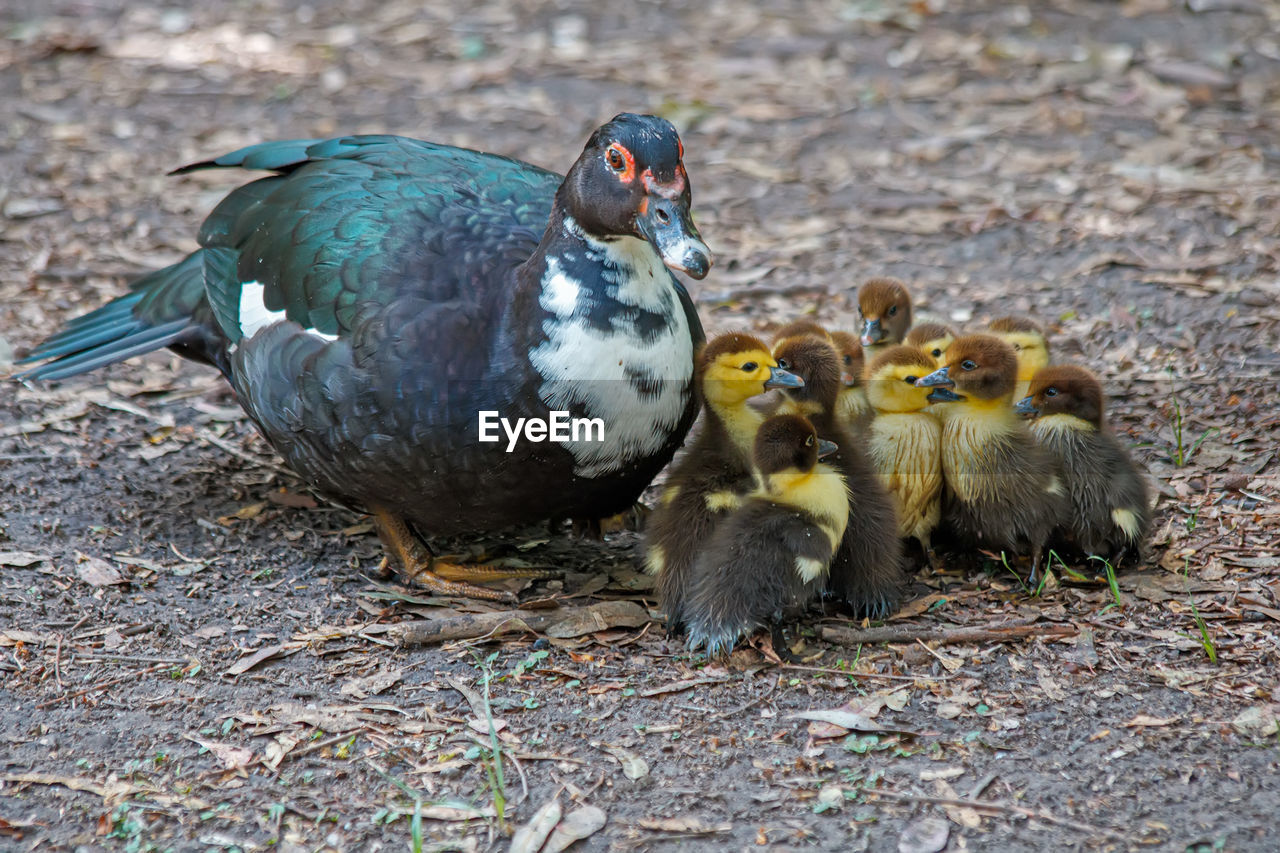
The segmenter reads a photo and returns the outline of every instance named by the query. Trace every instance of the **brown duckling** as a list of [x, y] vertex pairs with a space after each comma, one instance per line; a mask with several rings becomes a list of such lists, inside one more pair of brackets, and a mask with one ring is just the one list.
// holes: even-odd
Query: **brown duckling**
[[818, 460], [836, 451], [835, 444], [819, 439], [813, 426], [801, 415], [779, 415], [766, 420], [757, 431], [753, 449], [756, 488], [718, 526], [698, 552], [691, 573], [684, 615], [691, 649], [705, 647], [709, 657], [728, 652], [738, 640], [779, 617], [788, 606], [806, 603], [823, 585], [834, 554], [844, 534], [850, 500], [844, 480], [834, 468]]
[[995, 336], [978, 334], [958, 337], [945, 352], [946, 364], [915, 383], [933, 389], [928, 400], [944, 404], [939, 408], [943, 427], [941, 457], [945, 484], [943, 518], [961, 537], [983, 547], [1032, 555], [1031, 578], [1036, 578], [1042, 549], [1050, 534], [1067, 512], [1066, 498], [1055, 460], [1034, 438], [1013, 408], [1011, 397], [1016, 382], [1017, 358], [1011, 346]]
[[1071, 507], [1069, 516], [1060, 530], [1086, 554], [1103, 557], [1114, 564], [1129, 552], [1139, 557], [1151, 523], [1151, 507], [1147, 486], [1140, 472], [1104, 419], [1105, 399], [1101, 384], [1091, 372], [1076, 365], [1061, 365], [1042, 368], [1032, 379], [1028, 395], [1017, 404], [1016, 411], [1031, 418], [1030, 429], [1040, 443], [1058, 459]]
[[841, 369], [841, 385], [837, 402], [837, 413], [842, 422], [860, 434], [864, 434], [873, 414], [862, 379], [864, 368], [864, 353], [857, 336], [845, 331], [831, 332], [831, 340], [837, 351]]
[[785, 339], [812, 335], [830, 341], [832, 337], [826, 328], [816, 322], [806, 319], [799, 319], [786, 324], [775, 331], [772, 336], [772, 341], [775, 347]]
[[936, 367], [941, 367], [944, 362], [944, 355], [947, 349], [956, 337], [956, 332], [950, 327], [944, 324], [935, 322], [925, 322], [912, 327], [904, 340], [905, 344], [921, 350], [933, 359]]
[[918, 348], [903, 344], [889, 349], [868, 366], [866, 384], [868, 396], [876, 415], [870, 425], [868, 441], [869, 455], [883, 482], [895, 499], [899, 537], [917, 540], [931, 565], [934, 561], [930, 536], [940, 520], [943, 486], [941, 451], [942, 427], [937, 418], [928, 411], [930, 388], [915, 385], [916, 380], [935, 371], [933, 357]]
[[860, 440], [841, 421], [836, 411], [842, 370], [834, 346], [815, 337], [791, 338], [773, 352], [780, 365], [800, 377], [805, 386], [785, 391], [786, 400], [778, 412], [807, 415], [820, 436], [840, 446], [828, 462], [843, 475], [850, 488], [849, 516], [843, 539], [830, 568], [828, 588], [844, 600], [858, 613], [880, 618], [890, 614], [900, 599], [904, 582], [901, 541], [896, 535], [896, 522], [892, 498], [881, 484]]
[[747, 405], [748, 399], [771, 388], [798, 387], [803, 383], [796, 376], [780, 368], [764, 342], [750, 334], [730, 333], [715, 338], [699, 353], [697, 377], [703, 401], [702, 429], [670, 474], [658, 505], [646, 522], [646, 569], [657, 577], [658, 594], [672, 630], [681, 626], [688, 571], [694, 556], [719, 518], [738, 505], [740, 497], [754, 487], [750, 464], [753, 442], [763, 416]]
[[864, 283], [858, 294], [859, 312], [862, 322], [860, 341], [865, 350], [865, 359], [868, 363], [887, 347], [903, 342], [908, 330], [912, 324], [912, 304], [910, 295], [904, 283], [894, 278], [873, 278]]
[[1026, 396], [1031, 378], [1041, 369], [1050, 363], [1050, 352], [1044, 328], [1040, 324], [1028, 317], [1016, 315], [998, 317], [988, 325], [988, 331], [1011, 345], [1016, 353], [1018, 365], [1017, 378], [1013, 398], [1015, 402]]

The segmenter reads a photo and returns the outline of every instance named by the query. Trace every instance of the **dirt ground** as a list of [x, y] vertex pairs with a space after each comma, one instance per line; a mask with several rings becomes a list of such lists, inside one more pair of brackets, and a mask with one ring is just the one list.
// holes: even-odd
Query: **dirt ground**
[[[681, 128], [699, 225], [720, 263], [693, 291], [708, 329], [759, 328], [803, 314], [851, 326], [851, 288], [875, 273], [910, 281], [925, 312], [969, 328], [1012, 310], [1049, 322], [1058, 358], [1085, 363], [1106, 378], [1114, 424], [1151, 476], [1158, 501], [1150, 561], [1119, 576], [1118, 590], [1061, 572], [1036, 596], [1001, 567], [919, 574], [889, 643], [840, 640], [848, 618], [818, 611], [792, 635], [797, 664], [779, 664], [762, 641], [717, 664], [691, 657], [656, 624], [607, 617], [653, 604], [631, 531], [595, 543], [539, 529], [457, 544], [565, 571], [564, 579], [512, 586], [532, 608], [607, 603], [600, 625], [426, 645], [398, 645], [397, 624], [488, 609], [430, 598], [376, 575], [379, 547], [361, 516], [317, 504], [271, 456], [214, 372], [160, 353], [62, 384], [0, 387], [0, 850], [499, 850], [536, 816], [559, 829], [543, 850], [585, 835], [578, 850], [1280, 850], [1277, 450], [1280, 5], [1262, 0], [989, 2], [533, 3], [312, 2], [267, 0], [165, 7], [115, 0], [7, 0], [0, 25], [0, 369], [65, 320], [123, 292], [130, 277], [190, 252], [199, 220], [242, 176], [225, 173], [166, 179], [167, 169], [263, 139], [387, 131], [496, 151], [564, 171], [594, 126], [621, 110], [660, 112]], [[956, 630], [1032, 624], [1011, 639]]]

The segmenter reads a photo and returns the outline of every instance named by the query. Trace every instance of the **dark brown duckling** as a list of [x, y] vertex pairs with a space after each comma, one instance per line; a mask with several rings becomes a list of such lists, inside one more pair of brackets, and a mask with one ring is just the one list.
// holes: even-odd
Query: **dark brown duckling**
[[865, 361], [869, 363], [886, 348], [902, 342], [912, 324], [912, 304], [910, 295], [904, 283], [894, 278], [873, 278], [864, 283], [858, 294], [859, 312], [862, 322], [859, 341], [865, 350]]
[[874, 413], [868, 401], [862, 377], [864, 369], [864, 353], [857, 336], [845, 331], [831, 332], [831, 340], [836, 349], [840, 360], [841, 374], [841, 386], [837, 403], [837, 413], [842, 422], [859, 434], [864, 434]]
[[1041, 369], [1049, 365], [1051, 358], [1045, 330], [1039, 323], [1026, 316], [1009, 315], [997, 318], [988, 325], [988, 331], [1011, 345], [1016, 353], [1018, 365], [1017, 380], [1013, 396], [1015, 402], [1026, 396], [1031, 379]]
[[726, 653], [743, 637], [783, 615], [785, 608], [806, 603], [821, 589], [846, 525], [849, 499], [845, 481], [834, 468], [818, 460], [836, 451], [835, 445], [817, 437], [814, 427], [801, 415], [779, 415], [766, 420], [759, 428], [752, 451], [757, 487], [718, 526], [696, 556], [684, 613], [691, 649], [705, 648], [709, 657]]
[[812, 335], [829, 341], [833, 338], [826, 328], [814, 321], [806, 319], [799, 319], [786, 324], [774, 331], [771, 340], [775, 347], [785, 339]]
[[1068, 511], [1064, 488], [1055, 460], [1033, 437], [1014, 409], [1011, 397], [1016, 380], [1017, 358], [1011, 346], [995, 336], [978, 334], [958, 337], [946, 351], [946, 365], [916, 381], [919, 386], [933, 388], [928, 400], [938, 404], [943, 427], [941, 456], [945, 484], [943, 518], [956, 533], [980, 547], [1032, 555], [1031, 578], [1037, 577], [1041, 552], [1051, 533]]
[[844, 476], [851, 494], [847, 527], [829, 573], [828, 589], [846, 601], [855, 612], [877, 618], [889, 615], [899, 602], [905, 581], [901, 541], [896, 534], [896, 521], [892, 498], [884, 488], [866, 454], [863, 441], [842, 423], [836, 411], [842, 371], [833, 345], [813, 337], [790, 339], [773, 352], [779, 364], [803, 379], [804, 387], [785, 391], [787, 399], [778, 413], [804, 414], [812, 421], [820, 436], [840, 446], [828, 462]]
[[1105, 397], [1099, 380], [1085, 368], [1072, 365], [1043, 367], [1031, 380], [1029, 394], [1017, 404], [1016, 411], [1030, 418], [1031, 433], [1059, 462], [1072, 510], [1060, 530], [1086, 554], [1102, 557], [1116, 565], [1127, 553], [1139, 558], [1152, 521], [1149, 492], [1142, 475], [1104, 419]]
[[935, 370], [933, 357], [918, 348], [904, 344], [890, 348], [868, 366], [866, 383], [868, 396], [875, 413], [869, 429], [868, 442], [869, 455], [883, 483], [895, 499], [899, 537], [918, 540], [928, 562], [934, 563], [931, 536], [941, 517], [943, 482], [941, 459], [942, 424], [928, 411], [930, 388], [915, 386], [915, 381]]
[[683, 621], [683, 607], [690, 565], [718, 520], [737, 506], [742, 496], [755, 486], [751, 471], [751, 455], [755, 434], [764, 417], [746, 404], [749, 399], [772, 388], [800, 386], [801, 380], [779, 367], [764, 341], [748, 334], [732, 333], [716, 337], [700, 352], [696, 374], [703, 402], [703, 428], [672, 471], [657, 506], [646, 523], [646, 569], [657, 576], [658, 595], [671, 630], [678, 630]]
[[933, 322], [925, 322], [912, 327], [904, 340], [905, 344], [916, 348], [924, 352], [934, 360], [936, 367], [941, 367], [944, 362], [944, 355], [947, 349], [957, 336], [955, 331], [951, 327], [941, 323]]

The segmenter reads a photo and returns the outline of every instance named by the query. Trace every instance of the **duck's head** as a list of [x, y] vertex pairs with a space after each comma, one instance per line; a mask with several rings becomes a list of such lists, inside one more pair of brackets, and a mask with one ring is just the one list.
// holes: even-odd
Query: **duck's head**
[[848, 332], [842, 331], [831, 332], [831, 340], [837, 351], [841, 370], [841, 385], [846, 388], [855, 388], [861, 385], [864, 366], [864, 354], [857, 337]]
[[827, 329], [812, 320], [802, 319], [793, 321], [782, 326], [773, 333], [772, 342], [776, 346], [786, 339], [810, 335], [825, 339], [831, 340], [831, 336]]
[[807, 473], [813, 469], [820, 459], [839, 450], [835, 443], [818, 438], [815, 427], [802, 415], [786, 414], [768, 418], [758, 429], [753, 446], [753, 464], [759, 477], [766, 483], [781, 474]]
[[867, 347], [901, 343], [911, 325], [911, 299], [906, 287], [901, 281], [891, 278], [874, 278], [867, 281], [860, 289], [858, 294], [859, 312], [862, 323], [860, 342], [862, 346]]
[[936, 367], [940, 367], [945, 363], [944, 354], [956, 337], [955, 331], [950, 327], [940, 323], [931, 322], [919, 324], [911, 328], [906, 337], [904, 343], [917, 348], [932, 358]]
[[1010, 396], [1016, 384], [1017, 362], [1015, 353], [1011, 346], [999, 338], [991, 335], [976, 334], [958, 337], [946, 350], [944, 366], [915, 381], [917, 385], [933, 389], [927, 398], [930, 402], [997, 401]]
[[763, 341], [751, 335], [740, 333], [727, 333], [719, 336], [708, 343], [700, 355], [699, 370], [704, 396], [713, 406], [730, 407], [743, 404], [749, 398], [774, 388], [800, 388], [804, 383], [798, 376], [781, 368]]
[[917, 380], [934, 372], [936, 366], [932, 357], [916, 347], [904, 344], [893, 346], [877, 357], [867, 366], [866, 381], [868, 400], [875, 409], [885, 412], [910, 412], [924, 410], [929, 404], [930, 388], [916, 385]]
[[1096, 429], [1102, 426], [1105, 405], [1102, 386], [1098, 379], [1087, 369], [1073, 365], [1056, 365], [1040, 369], [1032, 379], [1027, 396], [1017, 403], [1016, 410], [1027, 417], [1046, 417], [1061, 415], [1072, 417], [1089, 424]]
[[684, 149], [675, 128], [667, 120], [653, 116], [621, 113], [592, 133], [583, 152], [569, 172], [557, 196], [564, 213], [572, 218], [589, 236], [606, 241], [622, 237], [638, 237], [651, 243], [666, 266], [702, 280], [714, 262], [710, 251], [701, 238], [690, 217], [691, 189], [682, 158]]
[[1046, 335], [1043, 327], [1035, 321], [1025, 316], [1011, 315], [997, 318], [989, 324], [988, 330], [1012, 346], [1017, 356], [1018, 366], [1018, 380], [1023, 382], [1028, 381], [1041, 369], [1049, 364], [1050, 356]]
[[788, 389], [787, 394], [793, 400], [802, 404], [801, 409], [815, 413], [833, 410], [841, 387], [841, 367], [835, 347], [829, 340], [811, 335], [783, 339], [772, 351], [779, 366], [803, 379], [803, 387]]

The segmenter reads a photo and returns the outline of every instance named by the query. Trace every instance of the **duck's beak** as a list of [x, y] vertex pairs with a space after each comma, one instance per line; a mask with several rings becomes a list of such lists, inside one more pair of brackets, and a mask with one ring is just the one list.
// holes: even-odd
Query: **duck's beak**
[[846, 387], [855, 387], [859, 384], [858, 377], [852, 373], [842, 372], [841, 377], [841, 382]]
[[643, 201], [636, 219], [636, 226], [641, 235], [654, 246], [666, 266], [700, 280], [706, 276], [713, 263], [713, 257], [691, 220], [688, 203], [684, 197], [668, 198], [649, 194]]
[[955, 383], [949, 376], [949, 368], [944, 366], [925, 376], [916, 379], [914, 384], [918, 387], [954, 387]]
[[818, 458], [821, 459], [831, 455], [838, 451], [839, 447], [836, 443], [822, 439], [818, 439]]
[[934, 387], [926, 397], [926, 400], [932, 403], [951, 402], [961, 401], [965, 399], [963, 396], [957, 394], [949, 388], [943, 387]]
[[776, 367], [769, 367], [770, 375], [764, 384], [764, 389], [787, 388], [799, 388], [804, 387], [804, 382], [802, 378], [786, 370]]
[[875, 345], [884, 340], [884, 333], [879, 319], [869, 320], [864, 318], [860, 339], [861, 345], [865, 347]]
[[1014, 406], [1016, 412], [1026, 417], [1033, 418], [1040, 414], [1039, 409], [1034, 406], [1032, 396], [1026, 396]]

